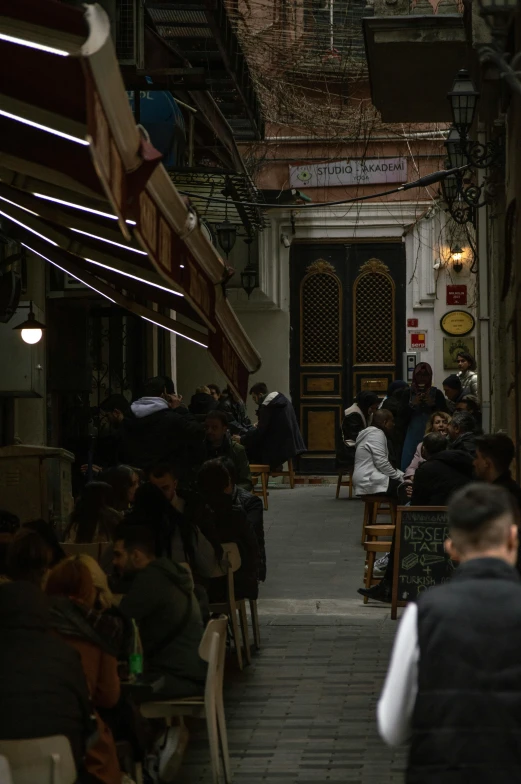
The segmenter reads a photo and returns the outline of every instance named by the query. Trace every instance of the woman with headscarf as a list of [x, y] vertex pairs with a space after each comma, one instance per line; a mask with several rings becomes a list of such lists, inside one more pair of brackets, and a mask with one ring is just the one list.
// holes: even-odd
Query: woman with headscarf
[[342, 434], [345, 447], [343, 451], [346, 458], [350, 458], [354, 463], [355, 448], [356, 440], [360, 432], [364, 429], [369, 426], [372, 415], [378, 408], [380, 401], [376, 393], [369, 391], [361, 391], [356, 396], [355, 403], [345, 410], [342, 425]]
[[399, 422], [405, 433], [405, 439], [403, 447], [401, 465], [404, 471], [408, 468], [414, 456], [418, 444], [423, 438], [430, 417], [435, 411], [447, 412], [446, 400], [443, 392], [432, 385], [432, 368], [427, 362], [421, 362], [415, 366], [411, 388], [402, 395], [400, 409], [398, 416]]

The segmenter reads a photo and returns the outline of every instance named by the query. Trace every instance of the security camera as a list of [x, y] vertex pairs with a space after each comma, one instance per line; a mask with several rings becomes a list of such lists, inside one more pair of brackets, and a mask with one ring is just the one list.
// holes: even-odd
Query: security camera
[[289, 248], [291, 246], [291, 242], [287, 234], [283, 233], [281, 235], [281, 241], [285, 248]]
[[433, 265], [433, 269], [437, 271], [442, 267], [442, 264], [440, 259], [437, 259]]

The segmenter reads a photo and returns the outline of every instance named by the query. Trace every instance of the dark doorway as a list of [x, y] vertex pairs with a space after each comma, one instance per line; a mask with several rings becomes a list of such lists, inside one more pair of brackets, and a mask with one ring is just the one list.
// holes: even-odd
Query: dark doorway
[[291, 314], [290, 378], [292, 399], [308, 451], [300, 460], [299, 470], [304, 473], [331, 473], [334, 469], [336, 441], [343, 413], [360, 390], [372, 390], [383, 396], [389, 383], [402, 375], [402, 354], [405, 349], [405, 251], [402, 242], [333, 244], [292, 244], [290, 264]]

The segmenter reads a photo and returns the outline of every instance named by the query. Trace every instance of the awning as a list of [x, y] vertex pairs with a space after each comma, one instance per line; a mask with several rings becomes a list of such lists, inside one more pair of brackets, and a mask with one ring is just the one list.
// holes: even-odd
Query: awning
[[[135, 125], [113, 48], [107, 17], [98, 5], [85, 6], [85, 12], [51, 0], [0, 0], [0, 53], [11, 68], [0, 71], [0, 218], [9, 222], [9, 233], [50, 263], [60, 267], [107, 298], [166, 329], [206, 347], [240, 397], [246, 396], [249, 374], [260, 368], [260, 357], [250, 343], [226, 299], [223, 284], [230, 272], [199, 228], [197, 216], [176, 189], [160, 161], [160, 156]], [[162, 316], [147, 304], [152, 302], [190, 318], [190, 325]]]

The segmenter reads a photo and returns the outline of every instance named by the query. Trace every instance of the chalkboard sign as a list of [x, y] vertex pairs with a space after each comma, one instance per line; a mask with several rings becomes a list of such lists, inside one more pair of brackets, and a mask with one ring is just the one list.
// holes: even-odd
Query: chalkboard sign
[[455, 565], [444, 551], [444, 541], [448, 537], [447, 514], [446, 507], [407, 507], [398, 507], [395, 534], [394, 560], [391, 619], [397, 619], [397, 606], [404, 606], [407, 602], [415, 600], [422, 592], [431, 586], [446, 582], [451, 578]]

